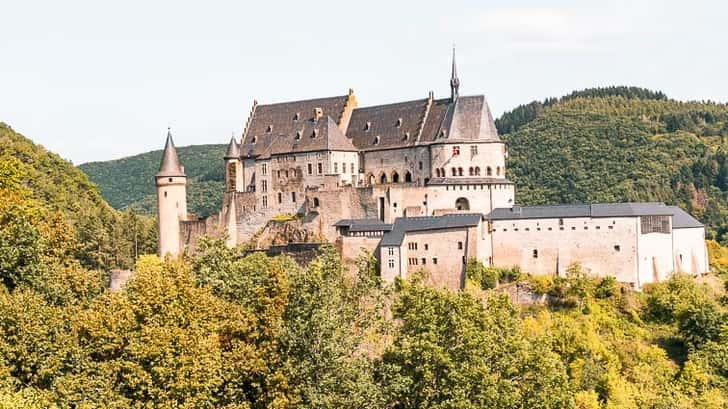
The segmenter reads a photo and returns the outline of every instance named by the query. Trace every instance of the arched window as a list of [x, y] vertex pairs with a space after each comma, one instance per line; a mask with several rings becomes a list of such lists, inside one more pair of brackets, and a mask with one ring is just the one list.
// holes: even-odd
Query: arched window
[[399, 183], [399, 176], [397, 172], [395, 171], [393, 171], [391, 179], [392, 183]]
[[499, 165], [496, 169], [496, 175], [499, 176], [500, 176], [501, 172], [501, 169]]
[[454, 166], [452, 169], [452, 176], [457, 176], [457, 170]]
[[486, 176], [492, 176], [492, 169], [489, 165], [487, 168], [486, 166]]
[[441, 177], [440, 170], [441, 169], [437, 168], [435, 174], [436, 172], [436, 177], [439, 177], [437, 178]]
[[368, 184], [370, 185], [374, 185], [375, 183], [375, 176], [371, 173], [369, 173], [367, 177]]
[[476, 176], [480, 176], [480, 169], [479, 167], [475, 167], [475, 174]]
[[463, 169], [464, 168], [460, 167], [458, 169], [458, 176], [463, 176]]
[[380, 176], [380, 184], [386, 184], [387, 182], [387, 178], [385, 173], [382, 173]]
[[407, 183], [412, 182], [412, 176], [410, 172], [406, 170], [404, 180]]
[[441, 173], [442, 177], [446, 177], [446, 172], [444, 168], [441, 168]]
[[470, 210], [469, 202], [468, 199], [464, 198], [461, 197], [456, 200], [455, 205], [456, 209], [460, 211], [465, 211]]
[[313, 206], [315, 207], [319, 207], [319, 199], [315, 197], [313, 199]]

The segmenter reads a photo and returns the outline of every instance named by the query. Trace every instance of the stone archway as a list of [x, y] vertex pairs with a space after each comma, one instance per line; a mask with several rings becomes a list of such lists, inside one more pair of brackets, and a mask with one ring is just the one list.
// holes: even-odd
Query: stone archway
[[468, 199], [461, 197], [456, 200], [455, 205], [456, 209], [460, 211], [469, 211], [470, 209], [469, 203]]
[[393, 171], [391, 179], [392, 183], [399, 183], [399, 174], [395, 171]]
[[380, 184], [386, 184], [387, 182], [387, 177], [385, 173], [381, 173], [379, 178]]
[[369, 186], [370, 184], [370, 186], [374, 185], [376, 180], [374, 175], [372, 174], [374, 173], [369, 173], [366, 180]]
[[412, 182], [412, 174], [408, 171], [406, 171], [405, 174], [404, 178], [404, 182], [408, 183]]

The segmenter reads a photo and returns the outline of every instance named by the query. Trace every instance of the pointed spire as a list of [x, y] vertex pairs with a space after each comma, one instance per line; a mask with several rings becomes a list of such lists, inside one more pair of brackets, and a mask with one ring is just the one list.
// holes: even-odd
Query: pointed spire
[[454, 102], [458, 97], [459, 87], [460, 83], [459, 79], [457, 75], [456, 60], [455, 51], [455, 47], [453, 44], [452, 59], [452, 67], [450, 83], [451, 91], [451, 98]]
[[185, 176], [184, 171], [181, 165], [174, 145], [170, 128], [168, 128], [167, 137], [160, 165], [159, 171], [156, 175], [157, 177], [180, 176]]
[[239, 145], [236, 140], [233, 132], [232, 136], [225, 155], [223, 159], [238, 159], [240, 156], [240, 149]]

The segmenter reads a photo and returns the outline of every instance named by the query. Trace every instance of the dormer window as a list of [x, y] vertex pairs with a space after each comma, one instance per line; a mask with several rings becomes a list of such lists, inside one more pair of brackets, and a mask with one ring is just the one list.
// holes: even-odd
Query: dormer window
[[255, 144], [257, 139], [256, 136], [253, 136], [251, 140], [251, 144]]
[[318, 136], [318, 129], [314, 129], [312, 133], [311, 137], [314, 138]]
[[409, 132], [405, 132], [403, 139], [404, 141], [408, 141], [409, 139], [410, 134]]
[[267, 129], [267, 132], [270, 133], [273, 131], [273, 125], [269, 125]]
[[364, 127], [364, 131], [369, 131], [371, 128], [371, 122], [366, 122], [365, 126]]
[[296, 121], [300, 120], [300, 112], [296, 112], [298, 113], [295, 113], [293, 120]]
[[402, 126], [402, 118], [398, 118], [396, 123], [396, 127], [398, 127], [398, 128]]
[[295, 137], [296, 140], [300, 140], [302, 135], [302, 132], [301, 131], [297, 131]]
[[374, 139], [374, 140], [373, 144], [375, 145], [379, 145], [380, 141], [380, 136], [376, 136]]
[[446, 132], [444, 129], [440, 131], [439, 136], [439, 137], [444, 138], [446, 136]]

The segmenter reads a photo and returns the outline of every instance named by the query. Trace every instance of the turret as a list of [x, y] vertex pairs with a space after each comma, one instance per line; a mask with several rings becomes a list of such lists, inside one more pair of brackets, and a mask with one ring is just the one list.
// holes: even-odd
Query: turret
[[155, 176], [158, 205], [159, 251], [160, 258], [168, 254], [174, 257], [180, 254], [180, 221], [186, 220], [187, 216], [186, 191], [186, 176], [180, 162], [172, 139], [171, 130], [168, 129], [167, 137], [158, 173]]
[[229, 144], [224, 158], [225, 166], [225, 192], [235, 192], [242, 188], [242, 166], [240, 160], [240, 148], [233, 135]]
[[458, 97], [459, 93], [459, 89], [460, 83], [457, 73], [455, 54], [455, 47], [453, 47], [452, 60], [451, 77], [450, 81], [451, 93], [451, 97], [452, 101], [456, 101]]

